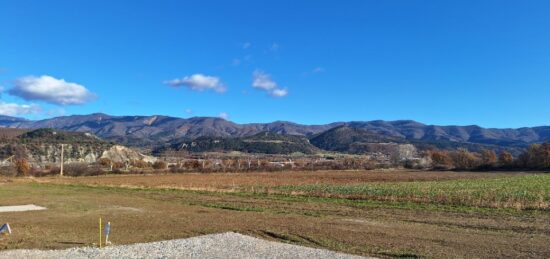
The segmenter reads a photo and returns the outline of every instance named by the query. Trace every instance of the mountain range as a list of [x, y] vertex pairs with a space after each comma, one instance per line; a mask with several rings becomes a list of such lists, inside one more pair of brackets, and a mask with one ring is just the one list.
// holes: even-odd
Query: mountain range
[[157, 115], [151, 116], [115, 116], [99, 113], [86, 115], [80, 115], [64, 116], [41, 120], [29, 120], [21, 118], [6, 116], [0, 116], [0, 127], [13, 128], [52, 128], [78, 132], [89, 132], [103, 139], [130, 146], [147, 147], [154, 147], [168, 143], [178, 143], [203, 137], [231, 138], [240, 137], [249, 137], [264, 132], [286, 135], [304, 136], [314, 141], [315, 137], [324, 132], [342, 126], [354, 129], [363, 129], [369, 131], [372, 138], [389, 139], [395, 141], [399, 139], [414, 143], [448, 146], [465, 145], [486, 145], [504, 148], [524, 148], [530, 144], [550, 141], [550, 126], [499, 129], [495, 128], [484, 128], [476, 125], [464, 126], [446, 126], [428, 125], [410, 120], [384, 121], [380, 120], [368, 121], [337, 122], [320, 125], [306, 125], [283, 121], [279, 121], [268, 123], [259, 123], [239, 124], [219, 118], [205, 117], [181, 118]]
[[320, 150], [309, 142], [309, 139], [304, 136], [290, 135], [285, 135], [269, 132], [262, 132], [251, 136], [241, 137], [212, 137], [204, 136], [191, 140], [174, 143], [166, 148], [162, 147], [155, 150], [155, 153], [162, 153], [162, 151], [171, 150], [198, 152], [213, 152], [237, 151], [247, 153], [276, 154], [290, 154], [294, 153], [309, 154], [319, 153]]

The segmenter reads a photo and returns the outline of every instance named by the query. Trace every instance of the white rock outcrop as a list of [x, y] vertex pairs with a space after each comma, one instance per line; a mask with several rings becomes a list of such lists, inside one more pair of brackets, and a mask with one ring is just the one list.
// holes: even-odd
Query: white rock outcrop
[[137, 160], [142, 160], [145, 162], [152, 163], [156, 162], [157, 158], [150, 156], [145, 155], [138, 152], [132, 149], [119, 145], [114, 145], [109, 149], [103, 152], [100, 158], [105, 158], [109, 159], [114, 162], [121, 162], [123, 163], [128, 161]]

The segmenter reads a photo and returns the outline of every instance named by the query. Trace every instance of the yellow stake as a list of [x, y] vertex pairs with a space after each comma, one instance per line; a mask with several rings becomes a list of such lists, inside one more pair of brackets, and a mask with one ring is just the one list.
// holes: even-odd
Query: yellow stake
[[102, 232], [101, 228], [102, 226], [102, 222], [101, 222], [102, 220], [100, 216], [99, 221], [99, 246], [101, 249], [102, 245]]

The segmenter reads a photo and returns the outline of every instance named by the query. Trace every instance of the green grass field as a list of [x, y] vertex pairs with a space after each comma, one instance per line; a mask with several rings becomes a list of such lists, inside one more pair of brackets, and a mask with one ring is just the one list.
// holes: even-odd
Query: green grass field
[[420, 182], [374, 183], [347, 185], [285, 185], [272, 188], [286, 194], [326, 197], [336, 197], [361, 200], [398, 201], [407, 201], [423, 203], [468, 206], [498, 208], [537, 209], [550, 209], [550, 174], [544, 175], [530, 175], [511, 177], [467, 180], [436, 181]]

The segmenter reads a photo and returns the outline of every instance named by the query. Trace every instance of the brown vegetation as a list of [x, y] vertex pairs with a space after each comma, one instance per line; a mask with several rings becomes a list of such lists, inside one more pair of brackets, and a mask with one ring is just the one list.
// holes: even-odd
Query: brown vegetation
[[[365, 155], [301, 156], [297, 157], [277, 155], [233, 155], [225, 153], [206, 154], [175, 157], [163, 157], [154, 164], [137, 159], [125, 162], [115, 162], [105, 158], [100, 158], [96, 163], [92, 163], [87, 166], [79, 165], [67, 175], [75, 176], [103, 174], [107, 173], [126, 174], [162, 173], [166, 172], [177, 173], [187, 173], [200, 172], [204, 173], [229, 172], [275, 172], [298, 171], [353, 170], [365, 170], [401, 168], [424, 170], [480, 170], [484, 171], [497, 170], [539, 170], [550, 169], [550, 142], [548, 143], [531, 145], [526, 151], [515, 159], [510, 152], [503, 151], [498, 154], [493, 150], [487, 149], [482, 150], [478, 153], [469, 151], [465, 149], [451, 150], [442, 150], [432, 149], [421, 153], [421, 158], [403, 160], [379, 161], [376, 157]], [[17, 172], [17, 176], [42, 176], [54, 174], [59, 170], [48, 164], [44, 165], [38, 165], [29, 158], [25, 157], [25, 152], [16, 147], [8, 153], [15, 154], [7, 157], [13, 159], [12, 165]], [[12, 175], [9, 166], [0, 167], [0, 175]], [[84, 169], [78, 173], [77, 168]], [[95, 172], [90, 172], [92, 167]]]
[[444, 151], [434, 150], [428, 152], [428, 156], [429, 156], [432, 162], [433, 169], [446, 170], [453, 168], [453, 161], [450, 156], [448, 152]]
[[69, 163], [64, 166], [64, 174], [67, 176], [91, 176], [102, 175], [106, 173], [98, 164], [76, 163]]
[[271, 173], [267, 172], [257, 173], [209, 173], [167, 174], [150, 176], [144, 175], [114, 175], [106, 177], [50, 178], [41, 179], [41, 181], [53, 183], [111, 186], [129, 186], [143, 188], [167, 188], [201, 190], [233, 190], [243, 187], [322, 184], [331, 185], [348, 185], [375, 182], [399, 182], [440, 181], [464, 179], [474, 179], [515, 176], [515, 173], [467, 173], [432, 171], [393, 171], [324, 171], [310, 172], [306, 171]]
[[533, 169], [535, 170], [550, 169], [550, 142], [530, 145], [527, 150], [515, 159], [510, 152], [504, 151], [497, 156], [494, 150], [484, 149], [480, 153], [470, 152], [464, 149], [460, 149], [452, 151], [436, 150], [430, 150], [425, 154], [432, 162], [432, 168], [442, 170], [449, 170], [453, 169], [460, 170], [471, 170], [512, 169]]
[[512, 154], [506, 151], [503, 151], [499, 156], [498, 165], [505, 168], [510, 167], [513, 165], [514, 159]]
[[497, 156], [494, 150], [483, 149], [481, 153], [481, 161], [482, 165], [488, 166], [491, 167], [495, 167], [497, 164]]
[[153, 164], [153, 168], [159, 170], [163, 170], [167, 168], [167, 164], [163, 161], [157, 161]]
[[30, 166], [27, 160], [25, 159], [17, 159], [15, 162], [15, 167], [17, 172], [17, 176], [28, 176], [30, 171]]
[[543, 169], [550, 168], [550, 142], [547, 142], [543, 144], [537, 144], [531, 145], [518, 159], [518, 165], [526, 168]]

